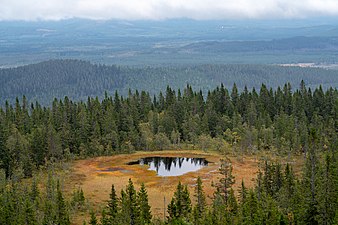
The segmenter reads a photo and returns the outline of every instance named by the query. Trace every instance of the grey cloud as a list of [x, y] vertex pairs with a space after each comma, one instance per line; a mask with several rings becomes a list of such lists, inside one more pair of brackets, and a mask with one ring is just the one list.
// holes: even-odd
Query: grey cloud
[[338, 0], [0, 0], [0, 20], [39, 20], [41, 19], [54, 20], [77, 17], [81, 18], [100, 19], [126, 19], [130, 20], [143, 19], [152, 19], [156, 20], [161, 19], [175, 18], [210, 19], [256, 18], [300, 18], [316, 16], [338, 16]]

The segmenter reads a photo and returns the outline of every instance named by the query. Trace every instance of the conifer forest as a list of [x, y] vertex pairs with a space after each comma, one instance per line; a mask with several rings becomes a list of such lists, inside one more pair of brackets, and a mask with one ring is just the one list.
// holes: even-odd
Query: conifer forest
[[[72, 224], [74, 214], [81, 213], [83, 217], [83, 224], [119, 225], [164, 224], [181, 225], [238, 224], [338, 224], [338, 92], [336, 88], [308, 87], [303, 80], [296, 88], [287, 83], [274, 89], [262, 83], [259, 89], [245, 87], [239, 91], [235, 83], [229, 90], [221, 83], [206, 93], [194, 90], [189, 84], [183, 89], [177, 89], [167, 86], [166, 90], [154, 96], [143, 90], [130, 91], [125, 96], [117, 92], [111, 95], [106, 92], [103, 98], [89, 97], [85, 100], [75, 100], [66, 96], [61, 99], [54, 99], [51, 103], [29, 102], [25, 96], [16, 97], [14, 103], [6, 102], [0, 110], [0, 224], [12, 225], [23, 224], [54, 224], [63, 225]], [[204, 180], [197, 178], [192, 193], [185, 183], [178, 182], [172, 198], [168, 202], [164, 218], [152, 214], [152, 206], [148, 200], [147, 186], [143, 184], [137, 189], [131, 179], [125, 184], [125, 188], [118, 192], [113, 183], [105, 205], [100, 208], [88, 207], [88, 194], [79, 187], [70, 194], [65, 192], [63, 180], [58, 178], [55, 171], [67, 162], [92, 157], [129, 154], [139, 151], [170, 150], [174, 152], [181, 148], [196, 149], [207, 152], [217, 152], [220, 156], [218, 172], [221, 177], [213, 184], [214, 192], [212, 196], [206, 196], [204, 189]], [[236, 179], [232, 172], [233, 168], [225, 150], [230, 148], [236, 154], [248, 154], [253, 155], [266, 152], [272, 155], [287, 156], [299, 155], [303, 157], [304, 162], [300, 173], [296, 173], [292, 163], [265, 160], [260, 167], [252, 187], [248, 187], [244, 181], [236, 180], [241, 184], [239, 190], [232, 187]], [[44, 171], [45, 177], [44, 181], [38, 180], [36, 175], [39, 171]]]

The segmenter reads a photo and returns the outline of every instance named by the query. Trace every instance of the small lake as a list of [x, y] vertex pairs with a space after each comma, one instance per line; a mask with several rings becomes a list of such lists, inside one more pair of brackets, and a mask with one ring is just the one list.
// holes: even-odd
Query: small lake
[[158, 176], [179, 176], [189, 172], [193, 172], [198, 170], [208, 165], [208, 161], [204, 158], [198, 158], [176, 157], [145, 157], [147, 158], [142, 158], [139, 160], [128, 163], [128, 165], [134, 165], [138, 164], [143, 165], [148, 165], [149, 169], [147, 170], [152, 170], [156, 171]]

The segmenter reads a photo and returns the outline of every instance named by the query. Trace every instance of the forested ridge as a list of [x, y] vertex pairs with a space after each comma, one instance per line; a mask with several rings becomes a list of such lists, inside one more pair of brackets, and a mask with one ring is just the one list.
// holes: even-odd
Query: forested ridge
[[291, 67], [271, 65], [248, 65], [244, 64], [216, 65], [195, 65], [152, 66], [134, 67], [111, 65], [100, 65], [78, 60], [51, 60], [49, 61], [14, 68], [0, 69], [0, 103], [3, 107], [6, 99], [15, 104], [15, 97], [25, 95], [29, 102], [37, 101], [41, 104], [45, 106], [50, 104], [54, 98], [63, 98], [67, 96], [73, 100], [86, 100], [87, 96], [95, 97], [99, 96], [100, 101], [104, 98], [103, 94], [105, 90], [112, 96], [116, 90], [120, 95], [127, 96], [130, 88], [132, 91], [139, 90], [143, 90], [148, 92], [152, 95], [158, 95], [160, 91], [165, 91], [166, 85], [170, 85], [174, 90], [182, 89], [188, 84], [192, 86], [194, 90], [202, 90], [204, 95], [209, 90], [213, 89], [222, 82], [226, 88], [230, 89], [235, 82], [239, 90], [243, 90], [246, 85], [249, 88], [256, 87], [254, 88], [259, 89], [262, 83], [274, 89], [288, 82], [294, 86], [298, 86], [303, 79], [309, 87], [314, 88], [322, 84], [323, 88], [334, 87], [338, 87], [338, 80], [337, 71], [317, 68], [309, 68]]
[[[330, 88], [324, 90], [321, 86], [312, 90], [302, 82], [294, 90], [289, 83], [275, 89], [262, 84], [258, 90], [245, 88], [239, 92], [235, 83], [230, 90], [221, 85], [204, 95], [202, 91], [194, 91], [189, 84], [183, 90], [168, 88], [154, 97], [145, 91], [129, 92], [127, 96], [122, 96], [117, 92], [111, 97], [107, 92], [102, 100], [90, 97], [85, 101], [74, 101], [68, 97], [54, 100], [48, 108], [37, 102], [30, 105], [24, 95], [21, 99], [17, 98], [14, 104], [7, 103], [0, 110], [0, 163], [2, 171], [0, 190], [0, 224], [70, 224], [69, 210], [82, 210], [84, 196], [81, 190], [76, 191], [69, 202], [64, 199], [60, 184], [50, 175], [43, 194], [34, 181], [31, 187], [21, 185], [20, 179], [34, 176], [34, 171], [41, 167], [48, 168], [54, 163], [76, 158], [123, 153], [128, 153], [139, 150], [154, 150], [188, 148], [219, 151], [225, 154], [231, 149], [238, 154], [266, 151], [279, 155], [302, 154], [306, 157], [303, 175], [297, 178], [290, 165], [271, 164], [268, 161], [258, 174], [255, 188], [249, 189], [243, 184], [238, 197], [234, 193], [232, 186], [234, 179], [231, 173], [231, 163], [226, 158], [221, 160], [219, 172], [223, 176], [215, 186], [215, 193], [210, 206], [205, 203], [201, 179], [197, 181], [194, 197], [188, 191], [184, 184], [179, 183], [173, 198], [168, 206], [166, 223], [174, 224], [338, 224], [338, 166], [337, 162], [338, 96], [338, 89]], [[136, 191], [131, 180], [120, 195], [116, 194], [113, 185], [108, 206], [102, 213], [101, 224], [163, 224], [163, 220], [152, 220], [147, 201], [146, 186]], [[98, 224], [94, 211], [91, 214], [90, 224]]]

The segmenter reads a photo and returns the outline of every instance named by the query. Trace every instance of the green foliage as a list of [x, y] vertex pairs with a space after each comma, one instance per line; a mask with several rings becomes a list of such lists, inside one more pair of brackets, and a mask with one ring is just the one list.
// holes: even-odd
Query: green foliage
[[118, 204], [118, 198], [115, 189], [114, 185], [112, 185], [110, 196], [110, 198], [108, 202], [107, 211], [107, 215], [109, 216], [109, 220], [113, 225], [113, 223], [116, 219], [119, 211]]
[[231, 188], [235, 181], [233, 176], [232, 173], [232, 166], [230, 160], [227, 158], [221, 158], [220, 161], [219, 173], [221, 176], [219, 180], [220, 181], [216, 183], [215, 186], [219, 195], [222, 196], [224, 204], [226, 204], [228, 203], [229, 193]]
[[7, 187], [0, 190], [0, 224], [28, 224], [32, 225], [45, 224], [54, 224], [65, 225], [70, 224], [70, 221], [67, 202], [64, 198], [62, 192], [59, 182], [54, 178], [51, 175], [43, 186], [45, 186], [45, 192], [42, 192], [37, 184], [37, 177], [33, 178], [30, 188], [27, 183], [19, 181], [4, 179], [0, 181]]
[[[14, 68], [0, 70], [0, 99], [1, 105], [4, 105], [6, 99], [15, 104], [15, 98], [24, 91], [28, 102], [33, 102], [37, 100], [44, 105], [49, 105], [52, 99], [67, 96], [73, 99], [86, 101], [88, 96], [100, 96], [100, 99], [104, 99], [104, 90], [108, 94], [113, 95], [116, 90], [124, 96], [128, 96], [129, 88], [132, 90], [142, 90], [150, 92], [150, 96], [157, 94], [161, 91], [169, 95], [164, 101], [169, 100], [171, 105], [176, 103], [171, 97], [173, 93], [172, 89], [167, 89], [168, 85], [175, 90], [184, 88], [187, 83], [192, 84], [196, 90], [201, 90], [205, 93], [214, 88], [222, 82], [226, 81], [226, 88], [233, 90], [228, 93], [228, 99], [234, 102], [231, 107], [233, 111], [235, 106], [242, 104], [239, 90], [243, 90], [245, 86], [258, 88], [263, 83], [273, 88], [280, 86], [289, 81], [294, 86], [298, 85], [303, 78], [309, 84], [313, 85], [312, 88], [321, 84], [330, 84], [337, 88], [336, 71], [316, 68], [287, 67], [283, 66], [234, 64], [222, 65], [208, 64], [210, 65], [171, 66], [135, 68], [126, 66], [120, 66], [94, 65], [88, 62], [76, 60], [51, 60], [42, 63]], [[272, 99], [270, 94], [264, 91], [264, 97], [260, 98], [261, 107], [268, 106], [267, 111], [269, 114], [274, 107], [268, 105]], [[147, 95], [142, 95], [143, 103], [149, 103]], [[149, 105], [144, 104], [143, 111], [149, 109]], [[219, 106], [224, 109], [224, 103]], [[320, 81], [317, 76], [321, 77]]]
[[[207, 96], [203, 96], [203, 92], [194, 92], [189, 84], [182, 92], [167, 87], [166, 95], [160, 94], [151, 101], [149, 93], [136, 91], [128, 93], [128, 97], [122, 97], [116, 91], [114, 98], [106, 93], [102, 101], [97, 98], [88, 97], [87, 102], [74, 102], [66, 96], [63, 100], [54, 99], [50, 107], [44, 108], [37, 102], [28, 108], [25, 96], [21, 102], [17, 98], [13, 106], [7, 102], [0, 114], [0, 149], [0, 167], [4, 169], [8, 178], [15, 172], [18, 178], [31, 176], [35, 169], [45, 165], [50, 161], [70, 160], [76, 157], [107, 155], [119, 153], [130, 153], [136, 150], [176, 149], [184, 144], [207, 151], [212, 150], [227, 154], [231, 152], [235, 154], [248, 152], [253, 153], [264, 150], [284, 155], [298, 154], [309, 150], [310, 128], [315, 126], [320, 134], [317, 141], [327, 148], [336, 143], [337, 135], [335, 131], [338, 91], [331, 88], [325, 91], [321, 88], [307, 90], [303, 81], [300, 90], [292, 91], [289, 83], [274, 91], [263, 83], [258, 94], [254, 88], [250, 92], [246, 87], [243, 92], [239, 92], [235, 84], [231, 93], [222, 85], [208, 92]], [[274, 190], [269, 190], [276, 192], [280, 185], [281, 180]], [[319, 102], [323, 102], [324, 107], [320, 107]]]
[[67, 207], [60, 188], [60, 184], [58, 180], [57, 185], [57, 209], [58, 215], [57, 213], [58, 218], [58, 222], [56, 222], [60, 225], [70, 225], [69, 215], [67, 211]]
[[121, 196], [122, 200], [122, 209], [121, 207], [122, 212], [126, 215], [126, 222], [129, 224], [140, 224], [140, 205], [138, 204], [137, 197], [137, 193], [134, 187], [133, 183], [131, 179], [129, 179], [125, 194]]
[[148, 201], [148, 196], [147, 191], [144, 184], [142, 183], [139, 191], [137, 195], [138, 199], [138, 203], [140, 208], [140, 224], [150, 224], [151, 222], [152, 217], [151, 212], [151, 208]]
[[152, 216], [151, 212], [151, 208], [148, 201], [148, 196], [146, 188], [142, 183], [139, 192], [137, 192], [131, 179], [129, 179], [128, 184], [125, 190], [123, 188], [121, 191], [121, 196], [119, 199], [116, 193], [114, 185], [112, 185], [110, 196], [107, 207], [102, 211], [101, 224], [104, 225], [112, 225], [116, 224], [120, 225], [139, 224], [151, 224]]
[[[300, 89], [293, 92], [289, 83], [274, 91], [263, 84], [259, 91], [245, 89], [240, 93], [235, 85], [230, 93], [223, 85], [209, 92], [205, 98], [201, 92], [194, 92], [189, 84], [182, 92], [167, 87], [166, 95], [161, 94], [151, 100], [148, 93], [135, 91], [129, 93], [128, 97], [122, 97], [116, 92], [114, 98], [107, 94], [103, 100], [89, 97], [86, 102], [74, 102], [67, 97], [62, 100], [55, 99], [50, 107], [42, 108], [38, 102], [27, 108], [27, 100], [24, 96], [21, 103], [17, 98], [13, 106], [7, 103], [4, 108], [0, 108], [0, 183], [0, 224], [70, 224], [68, 204], [63, 195], [61, 185], [53, 179], [52, 168], [49, 172], [45, 192], [40, 189], [37, 180], [33, 179], [30, 187], [21, 184], [21, 179], [32, 176], [38, 168], [48, 168], [56, 161], [71, 160], [74, 156], [79, 157], [128, 153], [138, 150], [177, 149], [182, 144], [207, 151], [214, 150], [224, 153], [242, 154], [246, 152], [253, 153], [264, 151], [283, 155], [304, 154], [306, 160], [302, 176], [296, 177], [290, 164], [283, 165], [266, 161], [257, 176], [255, 189], [247, 189], [243, 182], [239, 194], [238, 203], [232, 188], [234, 179], [230, 160], [224, 159], [220, 160], [220, 180], [214, 184], [216, 188], [212, 205], [207, 206], [201, 180], [197, 179], [194, 208], [192, 206], [187, 186], [179, 183], [168, 208], [169, 224], [333, 224], [337, 222], [338, 191], [337, 152], [337, 115], [338, 91], [331, 88], [325, 91], [320, 87], [312, 91], [302, 81]], [[137, 192], [131, 179], [119, 198], [113, 185], [107, 207], [102, 213], [101, 224], [151, 224], [152, 217], [147, 192], [143, 184], [138, 192]], [[79, 189], [74, 191], [70, 204], [74, 210], [82, 210], [85, 200], [83, 191]]]
[[89, 224], [92, 225], [98, 225], [98, 220], [97, 219], [94, 211], [91, 211], [90, 214], [90, 219]]
[[185, 221], [189, 221], [190, 219], [192, 209], [189, 191], [186, 185], [182, 185], [181, 182], [179, 182], [173, 197], [169, 205], [168, 206], [168, 210], [169, 218], [168, 216], [169, 221], [176, 221], [175, 223], [182, 220]]
[[82, 189], [83, 188], [77, 188], [77, 189], [73, 191], [72, 196], [72, 198], [70, 204], [74, 209], [84, 209], [85, 205], [85, 198], [84, 193]]
[[196, 183], [195, 191], [194, 193], [195, 201], [195, 205], [193, 209], [194, 224], [202, 224], [203, 220], [205, 219], [206, 211], [206, 206], [207, 208], [205, 193], [204, 193], [202, 181], [200, 177], [198, 177]]

